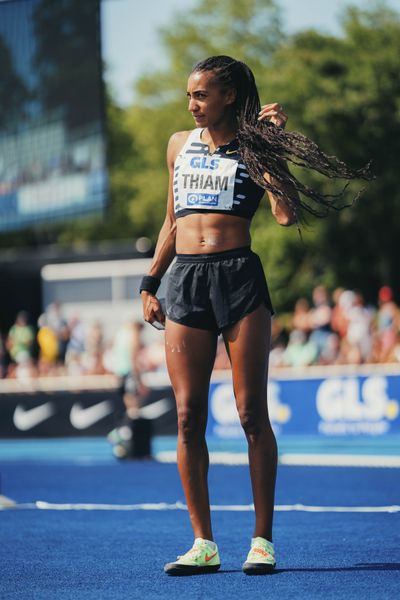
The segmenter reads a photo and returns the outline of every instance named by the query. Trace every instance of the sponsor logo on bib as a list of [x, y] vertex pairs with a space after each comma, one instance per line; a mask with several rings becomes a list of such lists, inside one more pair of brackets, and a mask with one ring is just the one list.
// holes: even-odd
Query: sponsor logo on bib
[[216, 158], [214, 158], [210, 159], [206, 157], [194, 156], [190, 161], [190, 165], [192, 168], [196, 168], [214, 170], [218, 169], [220, 161], [220, 159]]
[[198, 205], [205, 206], [217, 206], [218, 204], [219, 194], [205, 194], [189, 193], [187, 196], [187, 205], [190, 206]]

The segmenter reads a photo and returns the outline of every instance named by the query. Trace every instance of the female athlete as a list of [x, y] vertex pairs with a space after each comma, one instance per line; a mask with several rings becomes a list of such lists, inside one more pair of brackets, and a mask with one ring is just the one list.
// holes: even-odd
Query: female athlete
[[[205, 436], [207, 418], [209, 382], [214, 362], [218, 335], [222, 334], [231, 363], [235, 398], [241, 424], [246, 435], [255, 512], [255, 527], [249, 552], [242, 569], [248, 575], [270, 573], [275, 567], [272, 527], [277, 459], [276, 440], [269, 421], [267, 402], [267, 379], [272, 307], [260, 259], [251, 251], [250, 222], [266, 190], [274, 219], [281, 225], [288, 226], [298, 221], [303, 208], [316, 215], [332, 206], [332, 200], [301, 184], [287, 169], [286, 160], [301, 163], [325, 174], [350, 178], [364, 175], [351, 169], [333, 157], [327, 157], [312, 141], [297, 133], [283, 131], [288, 116], [277, 102], [261, 106], [253, 74], [246, 64], [226, 56], [213, 56], [197, 64], [189, 76], [187, 90], [188, 108], [195, 122], [195, 130], [175, 133], [170, 139], [166, 155], [170, 176], [166, 217], [160, 232], [149, 274], [142, 280], [141, 291], [145, 321], [165, 323], [165, 342], [167, 366], [177, 404], [178, 422], [177, 461], [195, 539], [193, 547], [174, 562], [165, 565], [164, 570], [171, 575], [187, 575], [217, 571], [220, 565], [219, 553], [212, 532], [207, 478], [209, 459]], [[176, 261], [169, 276], [165, 318], [156, 294], [161, 279], [176, 255]], [[299, 191], [318, 207], [300, 201]]]

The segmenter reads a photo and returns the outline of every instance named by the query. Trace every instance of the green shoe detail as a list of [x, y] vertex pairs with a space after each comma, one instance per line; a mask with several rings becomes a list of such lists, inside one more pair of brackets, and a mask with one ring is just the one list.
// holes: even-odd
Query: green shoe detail
[[258, 575], [270, 573], [274, 570], [276, 564], [274, 547], [273, 543], [261, 537], [252, 538], [251, 548], [248, 554], [246, 561], [243, 565], [242, 570], [248, 575]]
[[192, 575], [196, 574], [214, 572], [218, 570], [220, 566], [220, 560], [217, 545], [209, 542], [201, 538], [196, 538], [193, 547], [182, 556], [178, 556], [176, 562], [165, 564], [164, 571], [170, 575]]

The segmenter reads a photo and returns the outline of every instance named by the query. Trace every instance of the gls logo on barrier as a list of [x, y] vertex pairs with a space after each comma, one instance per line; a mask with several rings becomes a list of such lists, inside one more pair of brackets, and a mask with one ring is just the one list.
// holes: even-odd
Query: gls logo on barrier
[[375, 434], [385, 433], [389, 428], [389, 421], [397, 418], [399, 411], [399, 406], [397, 401], [388, 397], [387, 392], [387, 379], [382, 376], [371, 376], [362, 383], [356, 378], [330, 378], [322, 382], [318, 389], [316, 397], [316, 404], [317, 410], [322, 420], [319, 425], [319, 429], [322, 433], [329, 434], [364, 433]]
[[191, 159], [190, 164], [191, 168], [196, 168], [214, 170], [218, 169], [220, 161], [220, 159], [216, 158], [209, 159], [206, 157], [198, 157], [196, 156]]

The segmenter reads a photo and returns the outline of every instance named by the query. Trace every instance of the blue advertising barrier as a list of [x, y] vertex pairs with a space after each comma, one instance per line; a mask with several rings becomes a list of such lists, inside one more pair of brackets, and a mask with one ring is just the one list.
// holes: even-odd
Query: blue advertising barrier
[[[400, 375], [378, 372], [367, 374], [341, 374], [283, 379], [270, 376], [268, 386], [268, 402], [270, 417], [275, 431], [278, 435], [297, 434], [328, 436], [349, 436], [353, 435], [380, 436], [400, 433]], [[221, 438], [233, 438], [243, 436], [235, 404], [231, 380], [220, 380], [214, 379], [210, 388], [210, 407], [207, 434]]]

